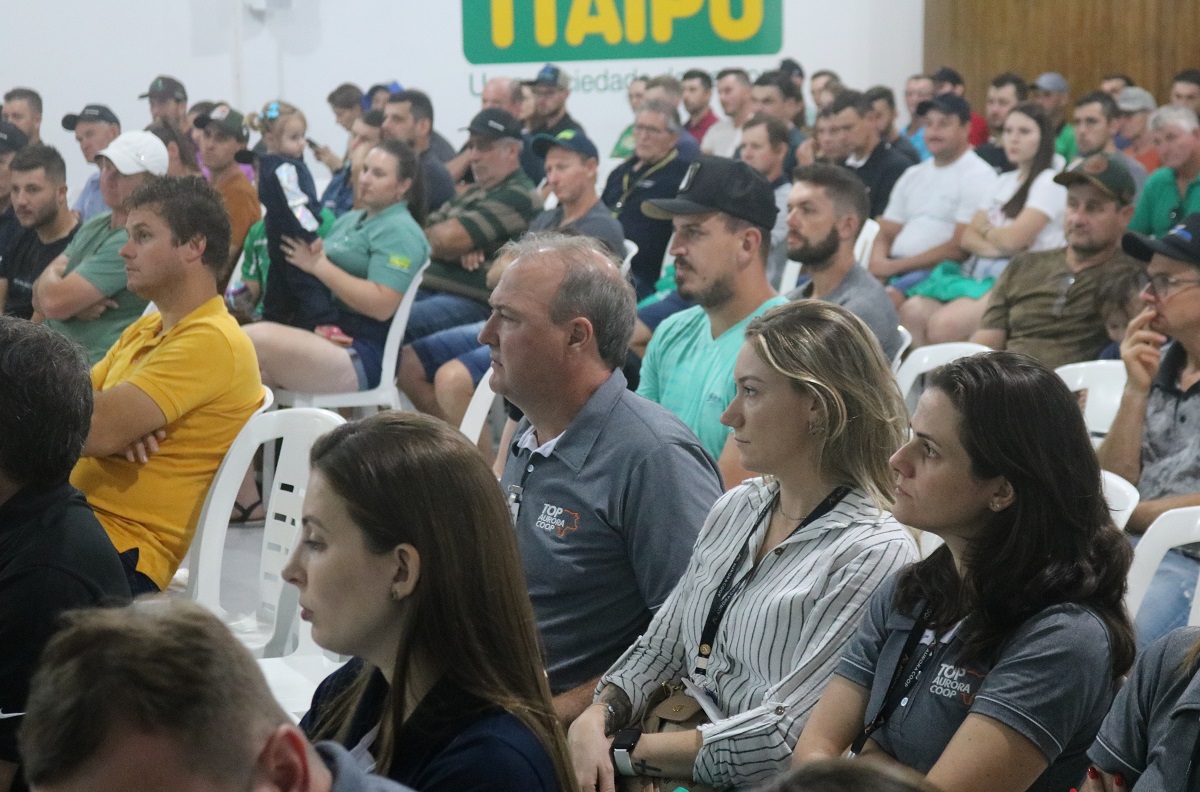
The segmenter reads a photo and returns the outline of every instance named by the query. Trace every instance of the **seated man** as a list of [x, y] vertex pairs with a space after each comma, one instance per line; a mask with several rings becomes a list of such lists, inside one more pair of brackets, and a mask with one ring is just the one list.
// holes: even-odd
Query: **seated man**
[[1068, 188], [1064, 226], [1067, 248], [1016, 255], [993, 285], [980, 328], [970, 341], [994, 348], [1029, 354], [1050, 368], [1094, 358], [1109, 340], [1096, 300], [1096, 289], [1115, 272], [1137, 264], [1120, 250], [1121, 240], [1133, 211], [1134, 182], [1119, 158], [1105, 154], [1096, 154], [1054, 179]]
[[907, 137], [901, 135], [897, 126], [898, 115], [895, 94], [890, 87], [878, 85], [865, 90], [864, 95], [872, 109], [872, 120], [882, 141], [909, 161], [910, 166], [921, 162], [921, 155]]
[[4, 314], [30, 320], [33, 314], [32, 295], [33, 283], [49, 264], [59, 256], [73, 237], [78, 225], [66, 202], [67, 189], [65, 163], [55, 148], [40, 144], [34, 144], [23, 149], [14, 156], [11, 165], [13, 207], [21, 229], [10, 242], [6, 250], [0, 250], [0, 302]]
[[895, 308], [881, 284], [856, 262], [854, 246], [869, 212], [866, 189], [858, 179], [837, 166], [819, 163], [797, 169], [787, 205], [787, 248], [789, 258], [801, 262], [803, 273], [811, 277], [809, 283], [786, 294], [790, 300], [809, 298], [823, 300], [845, 307], [863, 320], [876, 336], [888, 361], [894, 359], [900, 348], [899, 319]]
[[787, 260], [787, 202], [792, 183], [792, 173], [783, 171], [788, 149], [788, 127], [773, 116], [760, 114], [752, 117], [743, 125], [740, 158], [767, 179], [773, 191], [778, 212], [775, 224], [771, 232], [767, 271], [768, 279], [774, 289], [778, 289]]
[[568, 724], [590, 704], [598, 678], [635, 640], [675, 586], [688, 563], [695, 537], [722, 488], [716, 466], [689, 430], [670, 412], [628, 391], [621, 371], [635, 316], [633, 291], [615, 266], [589, 240], [545, 235], [515, 243], [512, 261], [491, 297], [493, 312], [479, 337], [492, 350], [491, 387], [525, 413], [509, 446], [501, 483], [509, 498], [533, 608], [547, 657], [549, 680], [557, 715]]
[[846, 136], [848, 156], [840, 163], [854, 172], [867, 188], [871, 219], [880, 216], [887, 207], [892, 190], [900, 177], [912, 163], [908, 158], [891, 148], [881, 139], [872, 117], [874, 112], [868, 99], [860, 92], [848, 90], [839, 94], [827, 109], [832, 112], [834, 125]]
[[63, 611], [129, 598], [129, 588], [118, 556], [83, 497], [66, 480], [82, 449], [90, 421], [92, 396], [86, 361], [77, 345], [44, 327], [11, 317], [0, 317], [0, 602], [4, 603], [0, 619], [0, 738], [0, 790], [9, 791], [18, 775], [17, 732], [38, 658]]
[[[234, 156], [246, 147], [249, 135], [243, 115], [226, 104], [218, 104], [210, 112], [195, 118], [194, 126], [201, 131], [200, 160], [209, 171], [209, 181], [221, 197], [230, 220], [231, 228], [229, 267], [231, 272], [241, 254], [243, 245], [250, 228], [263, 217], [256, 188], [241, 170]], [[219, 286], [223, 288], [225, 284], [219, 281]]]
[[35, 792], [146, 790], [206, 790], [210, 792], [243, 792], [250, 789], [301, 792], [412, 792], [391, 780], [367, 774], [352, 755], [333, 741], [312, 745], [277, 704], [255, 660], [216, 617], [199, 606], [187, 602], [149, 600], [124, 608], [77, 613], [51, 642], [39, 670], [20, 738], [27, 776]]
[[1118, 149], [1114, 140], [1117, 129], [1119, 109], [1115, 101], [1109, 94], [1102, 91], [1094, 91], [1076, 99], [1072, 118], [1078, 158], [1082, 159], [1101, 152], [1116, 156], [1120, 158], [1134, 181], [1136, 189], [1135, 203], [1143, 188], [1148, 176], [1146, 168], [1138, 160]]
[[[101, 104], [88, 104], [78, 113], [65, 114], [61, 123], [64, 130], [73, 132], [85, 160], [90, 164], [94, 164], [96, 155], [121, 134], [120, 121], [110, 108]], [[86, 222], [96, 215], [109, 210], [100, 191], [100, 174], [98, 169], [89, 175], [72, 208], [81, 223]]]
[[[441, 417], [453, 426], [460, 423], [477, 385], [487, 372], [490, 360], [487, 348], [477, 340], [483, 321], [448, 329], [417, 340], [402, 349], [397, 382], [419, 410]], [[539, 134], [533, 138], [532, 151], [544, 160], [547, 183], [558, 199], [557, 206], [538, 215], [530, 225], [530, 232], [567, 229], [601, 242], [611, 255], [623, 259], [625, 255], [623, 230], [609, 210], [599, 201], [596, 191], [597, 149], [584, 133], [568, 129], [553, 137]], [[500, 274], [502, 248], [489, 274], [488, 283], [494, 285]]]
[[486, 319], [489, 312], [486, 302], [491, 290], [486, 282], [487, 264], [504, 243], [524, 234], [531, 220], [540, 212], [542, 202], [533, 184], [520, 168], [520, 155], [523, 147], [520, 123], [502, 109], [488, 108], [477, 114], [468, 127], [470, 135], [467, 145], [471, 153], [471, 169], [476, 182], [464, 192], [452, 198], [425, 221], [425, 232], [432, 250], [432, 261], [425, 275], [407, 327], [406, 340], [410, 342], [441, 330]]
[[920, 104], [917, 109], [925, 118], [924, 141], [933, 158], [907, 169], [895, 184], [885, 212], [878, 219], [880, 227], [871, 256], [870, 269], [872, 275], [889, 281], [889, 294], [898, 308], [910, 289], [928, 277], [933, 267], [945, 260], [963, 261], [967, 255], [959, 243], [962, 234], [986, 196], [991, 194], [996, 172], [972, 150], [968, 141], [971, 119], [970, 107], [963, 97], [946, 92]]
[[190, 545], [204, 497], [224, 456], [242, 426], [262, 401], [263, 393], [254, 347], [227, 310], [217, 288], [217, 278], [227, 269], [229, 248], [229, 221], [219, 196], [203, 179], [188, 177], [156, 179], [138, 189], [127, 199], [129, 240], [121, 250], [133, 292], [156, 303], [158, 311], [133, 322], [92, 371], [95, 407], [83, 458], [75, 467], [70, 481], [84, 492], [123, 560], [134, 594], [164, 590]]
[[1160, 108], [1150, 115], [1149, 126], [1154, 138], [1162, 166], [1147, 179], [1128, 228], [1133, 232], [1162, 237], [1185, 216], [1200, 211], [1200, 121], [1190, 108], [1171, 105]]
[[28, 138], [15, 126], [0, 119], [0, 251], [4, 250], [20, 228], [10, 200], [11, 184], [10, 164], [16, 152], [28, 145]]
[[50, 327], [74, 339], [84, 347], [92, 364], [101, 359], [125, 329], [143, 313], [147, 300], [128, 289], [125, 264], [118, 252], [127, 241], [126, 222], [128, 210], [126, 203], [134, 190], [155, 177], [165, 176], [168, 165], [168, 152], [161, 140], [150, 132], [132, 131], [122, 134], [97, 155], [101, 171], [101, 190], [107, 205], [115, 207], [111, 212], [102, 212], [80, 227], [71, 243], [43, 272], [33, 284], [33, 307]]
[[747, 325], [755, 317], [786, 300], [773, 291], [766, 277], [766, 262], [777, 211], [772, 189], [764, 177], [744, 163], [704, 154], [690, 169], [676, 198], [646, 200], [641, 210], [651, 217], [671, 220], [674, 230], [675, 279], [678, 295], [697, 304], [662, 321], [651, 339], [642, 366], [638, 394], [669, 409], [695, 433], [708, 452], [718, 460], [726, 485], [735, 487], [745, 476], [731, 430], [719, 420], [736, 393], [732, 370]]
[[805, 135], [794, 125], [794, 119], [803, 106], [803, 96], [790, 77], [777, 71], [769, 71], [761, 74], [754, 82], [751, 92], [751, 107], [754, 115], [763, 114], [775, 117], [788, 127], [788, 151], [784, 163], [784, 171], [790, 174], [797, 165], [797, 150], [805, 140]]
[[[1147, 306], [1130, 324], [1120, 351], [1128, 376], [1116, 417], [1098, 453], [1102, 466], [1137, 485], [1141, 498], [1125, 527], [1128, 532], [1141, 535], [1164, 511], [1200, 505], [1200, 437], [1194, 427], [1200, 419], [1200, 401], [1197, 397], [1200, 366], [1200, 225], [1200, 214], [1192, 214], [1160, 240], [1127, 233], [1123, 240], [1124, 250], [1147, 265], [1148, 286], [1140, 294]], [[1137, 618], [1139, 646], [1147, 646], [1171, 630], [1187, 625], [1200, 568], [1196, 544], [1170, 551], [1157, 571]]]

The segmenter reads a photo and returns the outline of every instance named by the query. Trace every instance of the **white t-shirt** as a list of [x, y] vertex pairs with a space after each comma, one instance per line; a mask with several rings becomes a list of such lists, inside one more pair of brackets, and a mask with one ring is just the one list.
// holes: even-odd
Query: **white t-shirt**
[[[1025, 203], [1025, 209], [1034, 209], [1047, 217], [1048, 221], [1027, 250], [1033, 252], [1056, 249], [1067, 246], [1063, 228], [1067, 191], [1065, 187], [1054, 182], [1055, 170], [1049, 167], [1035, 177]], [[1020, 187], [1020, 176], [1016, 170], [1001, 174], [997, 179], [992, 194], [985, 199], [977, 209], [985, 212], [989, 223], [995, 228], [1010, 226], [1014, 220], [1003, 213], [1002, 209]], [[996, 258], [974, 257], [966, 270], [980, 280], [989, 277], [997, 277], [1007, 264], [1009, 258]]]
[[948, 241], [953, 235], [956, 224], [967, 224], [993, 191], [997, 176], [993, 168], [972, 150], [968, 150], [953, 163], [939, 167], [930, 159], [908, 168], [900, 177], [892, 192], [883, 218], [903, 226], [892, 245], [890, 256], [900, 258], [915, 255]]

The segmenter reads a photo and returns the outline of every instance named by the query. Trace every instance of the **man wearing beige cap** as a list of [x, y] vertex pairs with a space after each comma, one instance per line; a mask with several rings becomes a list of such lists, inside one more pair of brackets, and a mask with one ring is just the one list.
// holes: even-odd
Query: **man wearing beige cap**
[[33, 286], [35, 320], [40, 316], [48, 326], [74, 339], [84, 347], [92, 364], [100, 360], [124, 329], [142, 314], [148, 301], [127, 290], [125, 266], [118, 252], [127, 240], [125, 203], [134, 189], [155, 176], [164, 176], [169, 165], [166, 146], [152, 133], [138, 130], [124, 133], [95, 156], [100, 165], [100, 188], [106, 204], [114, 208], [94, 217], [82, 226], [64, 252], [49, 265]]
[[1162, 165], [1162, 160], [1148, 127], [1149, 116], [1157, 109], [1156, 100], [1150, 92], [1140, 87], [1130, 86], [1122, 89], [1116, 98], [1118, 110], [1118, 133], [1125, 142], [1124, 153], [1141, 163], [1148, 173], [1152, 173]]

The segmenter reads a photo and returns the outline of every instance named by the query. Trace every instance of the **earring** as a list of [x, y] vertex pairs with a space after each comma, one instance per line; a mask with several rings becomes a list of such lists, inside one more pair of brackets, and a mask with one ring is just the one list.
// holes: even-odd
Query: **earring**
[[390, 592], [390, 597], [392, 601], [401, 601], [401, 596], [397, 590], [393, 589]]
[[1001, 502], [997, 500], [993, 500], [991, 503], [991, 509], [996, 512], [1000, 511], [1002, 508]]

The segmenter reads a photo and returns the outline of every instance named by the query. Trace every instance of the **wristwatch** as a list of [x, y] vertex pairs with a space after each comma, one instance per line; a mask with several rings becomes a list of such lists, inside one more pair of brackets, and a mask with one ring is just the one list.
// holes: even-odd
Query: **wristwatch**
[[620, 776], [632, 777], [637, 775], [633, 766], [632, 754], [643, 732], [637, 729], [622, 729], [617, 732], [611, 745], [611, 754], [614, 768]]

